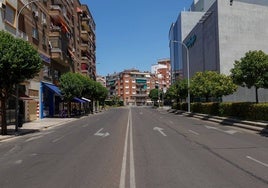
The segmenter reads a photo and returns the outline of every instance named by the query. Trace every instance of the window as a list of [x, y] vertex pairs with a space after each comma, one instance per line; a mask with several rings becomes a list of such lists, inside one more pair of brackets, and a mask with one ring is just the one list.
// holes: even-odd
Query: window
[[41, 22], [43, 25], [47, 23], [46, 20], [46, 15], [43, 11], [41, 14]]
[[5, 20], [12, 25], [14, 25], [15, 21], [15, 14], [16, 10], [7, 4], [6, 6], [5, 13]]
[[37, 5], [34, 3], [32, 3], [32, 11], [37, 11]]
[[36, 39], [38, 39], [38, 32], [37, 28], [34, 27], [32, 30], [32, 37]]
[[47, 37], [44, 35], [43, 34], [42, 41], [42, 45], [46, 46], [47, 44]]

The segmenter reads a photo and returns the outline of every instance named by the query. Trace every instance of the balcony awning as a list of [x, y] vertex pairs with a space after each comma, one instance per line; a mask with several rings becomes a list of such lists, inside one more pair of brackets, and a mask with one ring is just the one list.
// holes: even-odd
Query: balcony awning
[[85, 103], [86, 101], [76, 97], [74, 97], [72, 101], [73, 102], [81, 103]]
[[62, 96], [61, 93], [60, 89], [56, 86], [52, 84], [46, 83], [43, 82], [43, 85], [47, 87], [49, 90], [53, 92], [59, 96]]
[[82, 97], [83, 100], [89, 102], [91, 102], [91, 100], [86, 98]]

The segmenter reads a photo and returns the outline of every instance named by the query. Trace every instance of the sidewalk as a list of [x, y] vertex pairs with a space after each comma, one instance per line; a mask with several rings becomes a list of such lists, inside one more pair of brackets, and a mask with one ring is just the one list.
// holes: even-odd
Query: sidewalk
[[17, 133], [15, 131], [15, 125], [7, 125], [8, 133], [7, 135], [0, 135], [0, 141], [16, 137], [17, 136], [19, 136], [31, 133], [38, 132], [45, 129], [50, 127], [55, 126], [61, 125], [78, 119], [80, 118], [43, 118], [45, 119], [40, 119], [30, 122], [28, 122], [24, 123]]

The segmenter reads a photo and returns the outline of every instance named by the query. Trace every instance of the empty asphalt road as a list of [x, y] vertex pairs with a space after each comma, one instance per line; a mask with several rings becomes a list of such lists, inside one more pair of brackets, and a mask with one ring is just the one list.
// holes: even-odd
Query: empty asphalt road
[[0, 187], [7, 188], [81, 188], [186, 188], [263, 188], [268, 187], [268, 138], [260, 135], [196, 119], [173, 114], [146, 107], [123, 108], [111, 109], [102, 113], [90, 116], [36, 133], [19, 137], [15, 139], [0, 142]]

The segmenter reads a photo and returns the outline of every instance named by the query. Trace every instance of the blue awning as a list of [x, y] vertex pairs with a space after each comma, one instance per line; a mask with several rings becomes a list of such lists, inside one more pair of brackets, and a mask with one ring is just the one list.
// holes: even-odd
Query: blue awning
[[87, 102], [83, 100], [76, 97], [74, 97], [72, 101], [73, 102], [84, 103]]
[[60, 89], [56, 86], [52, 84], [48, 83], [46, 83], [42, 82], [44, 86], [45, 86], [51, 90], [51, 91], [60, 96], [62, 96], [61, 93]]

